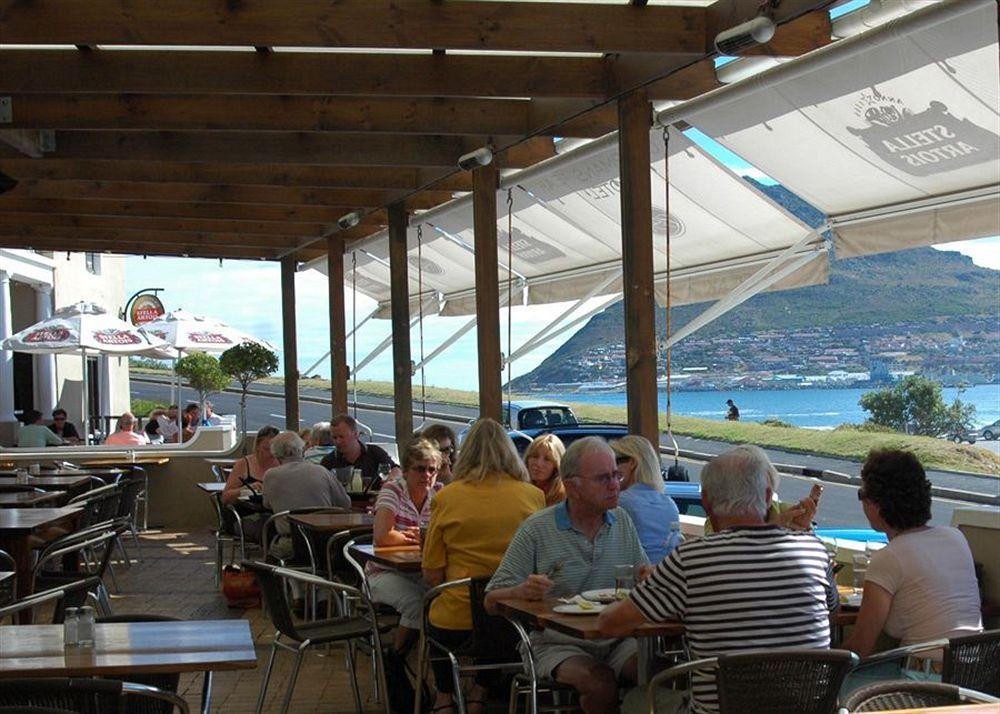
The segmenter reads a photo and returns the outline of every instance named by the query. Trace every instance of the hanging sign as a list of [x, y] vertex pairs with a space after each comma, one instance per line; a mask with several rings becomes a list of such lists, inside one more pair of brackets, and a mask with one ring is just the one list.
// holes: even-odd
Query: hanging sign
[[154, 294], [141, 294], [135, 298], [129, 311], [130, 320], [133, 325], [138, 326], [155, 320], [165, 313], [164, 307], [158, 297]]

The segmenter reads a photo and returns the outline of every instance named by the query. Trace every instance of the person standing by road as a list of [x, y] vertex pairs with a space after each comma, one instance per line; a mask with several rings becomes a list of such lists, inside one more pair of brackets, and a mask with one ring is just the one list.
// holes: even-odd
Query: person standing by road
[[733, 421], [740, 421], [740, 414], [739, 409], [732, 399], [728, 399], [726, 403], [728, 408], [726, 415], [726, 420]]

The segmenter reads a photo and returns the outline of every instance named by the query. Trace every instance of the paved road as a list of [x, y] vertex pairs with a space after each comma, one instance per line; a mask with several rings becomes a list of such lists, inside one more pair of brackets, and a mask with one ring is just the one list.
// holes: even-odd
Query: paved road
[[[868, 527], [856, 497], [857, 487], [827, 482], [817, 520], [822, 526]], [[282, 426], [284, 418], [284, 400], [276, 391], [274, 398], [258, 396], [249, 398], [247, 419], [249, 428], [255, 430], [266, 424]], [[768, 449], [769, 456], [777, 463], [792, 464], [857, 474], [860, 465], [850, 461]], [[946, 472], [930, 472], [930, 478], [937, 484], [962, 483], [950, 487], [996, 493], [1000, 480], [981, 477], [966, 477]], [[358, 409], [357, 418], [372, 429], [378, 441], [394, 440], [394, 421], [391, 413]], [[813, 483], [812, 479], [785, 474], [780, 489], [783, 499], [791, 501], [799, 500], [807, 495]], [[169, 394], [168, 387], [132, 380], [132, 394], [134, 398], [165, 400]], [[300, 402], [300, 414], [303, 426], [331, 418], [329, 405]], [[967, 504], [946, 499], [934, 498], [932, 524], [948, 524], [955, 507], [971, 507]], [[707, 453], [719, 453], [731, 445], [679, 436], [680, 448]], [[218, 413], [239, 414], [239, 399], [237, 394], [225, 393], [211, 397]], [[458, 429], [476, 415], [474, 409], [428, 404], [427, 410], [459, 414], [465, 417], [450, 424]], [[693, 480], [698, 480], [702, 463], [683, 459]], [[320, 390], [303, 389], [301, 394], [328, 397], [328, 393]], [[365, 397], [363, 402], [388, 405], [388, 400]], [[415, 419], [415, 425], [421, 422], [419, 414]], [[189, 399], [194, 394], [186, 389]]]

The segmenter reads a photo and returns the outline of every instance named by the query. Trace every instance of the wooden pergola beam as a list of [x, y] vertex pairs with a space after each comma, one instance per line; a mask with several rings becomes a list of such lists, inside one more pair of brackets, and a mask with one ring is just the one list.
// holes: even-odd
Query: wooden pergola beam
[[[456, 166], [458, 157], [472, 149], [490, 142], [490, 137], [454, 137], [435, 135], [394, 135], [250, 132], [213, 132], [207, 133], [165, 132], [58, 131], [56, 135], [56, 159], [118, 159], [125, 160], [264, 163], [354, 165], [451, 168]], [[493, 137], [493, 142], [501, 148], [511, 146], [497, 156], [498, 166], [514, 168], [530, 166], [555, 154], [552, 141], [549, 137], [536, 137], [517, 144], [517, 137]]]
[[276, 260], [283, 251], [269, 248], [253, 247], [208, 246], [202, 243], [152, 243], [140, 241], [122, 241], [112, 244], [102, 241], [71, 240], [7, 235], [4, 231], [0, 231], [0, 247], [30, 249], [57, 252], [105, 252], [119, 254], [179, 257], [191, 257]]
[[328, 188], [358, 188], [415, 190], [433, 183], [436, 190], [472, 191], [471, 174], [465, 171], [396, 167], [290, 165], [286, 164], [212, 163], [166, 161], [98, 160], [42, 159], [3, 159], [3, 171], [11, 176], [20, 179], [116, 181], [144, 181], [217, 184], [242, 184]]
[[[120, 201], [88, 199], [41, 199], [19, 198], [8, 193], [0, 197], [0, 211], [46, 212], [74, 215], [195, 218], [246, 221], [284, 221], [331, 224], [344, 214], [357, 208], [350, 206], [333, 206], [259, 205], [211, 203], [174, 203], [158, 201]], [[384, 210], [362, 216], [362, 225], [375, 227], [387, 224]]]
[[65, 240], [66, 250], [71, 250], [77, 240], [95, 243], [108, 243], [104, 248], [114, 250], [116, 242], [151, 244], [167, 242], [250, 248], [272, 248], [278, 250], [285, 250], [299, 246], [299, 238], [292, 236], [268, 235], [237, 233], [212, 233], [185, 231], [164, 231], [125, 229], [76, 228], [68, 231], [65, 227], [30, 224], [9, 224], [0, 228], [7, 236], [20, 236], [27, 240], [35, 237]]
[[[377, 208], [401, 198], [402, 192], [371, 189], [340, 189], [306, 188], [258, 185], [238, 185], [68, 180], [54, 181], [23, 180], [9, 193], [13, 196], [28, 198], [67, 198], [88, 199], [259, 204], [277, 204], [335, 206], [351, 206], [357, 208]], [[427, 209], [452, 199], [452, 191], [426, 191], [413, 194], [406, 199], [407, 208], [415, 209]]]
[[294, 3], [246, 2], [210, 5], [192, 0], [124, 2], [120, 0], [65, 0], [57, 4], [4, 0], [0, 5], [0, 31], [8, 44], [167, 45], [206, 45], [494, 50], [547, 52], [702, 52], [705, 48], [706, 10], [697, 8], [673, 7], [638, 7], [578, 3], [558, 4], [539, 2], [428, 2], [421, 0], [299, 0]]
[[123, 230], [182, 231], [208, 233], [243, 233], [261, 235], [276, 235], [298, 237], [319, 235], [326, 229], [325, 224], [275, 221], [271, 222], [162, 217], [72, 215], [42, 212], [0, 211], [0, 227], [27, 225], [69, 228], [88, 228], [108, 230]]
[[[286, 131], [359, 132], [399, 134], [482, 135], [525, 135], [550, 125], [555, 133], [558, 120], [589, 107], [577, 100], [575, 106], [560, 107], [561, 116], [534, 106], [528, 99], [400, 98], [233, 95], [19, 94], [11, 96], [14, 120], [9, 126], [11, 130], [61, 129], [65, 130], [242, 131]], [[590, 130], [587, 136], [599, 136], [607, 131], [587, 125]]]

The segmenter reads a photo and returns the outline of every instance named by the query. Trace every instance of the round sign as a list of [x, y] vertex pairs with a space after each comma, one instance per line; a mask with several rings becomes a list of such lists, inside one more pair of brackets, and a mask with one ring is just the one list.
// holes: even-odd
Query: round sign
[[156, 295], [152, 294], [143, 294], [136, 297], [130, 309], [130, 320], [133, 325], [138, 326], [152, 321], [162, 316], [165, 312], [163, 305]]

